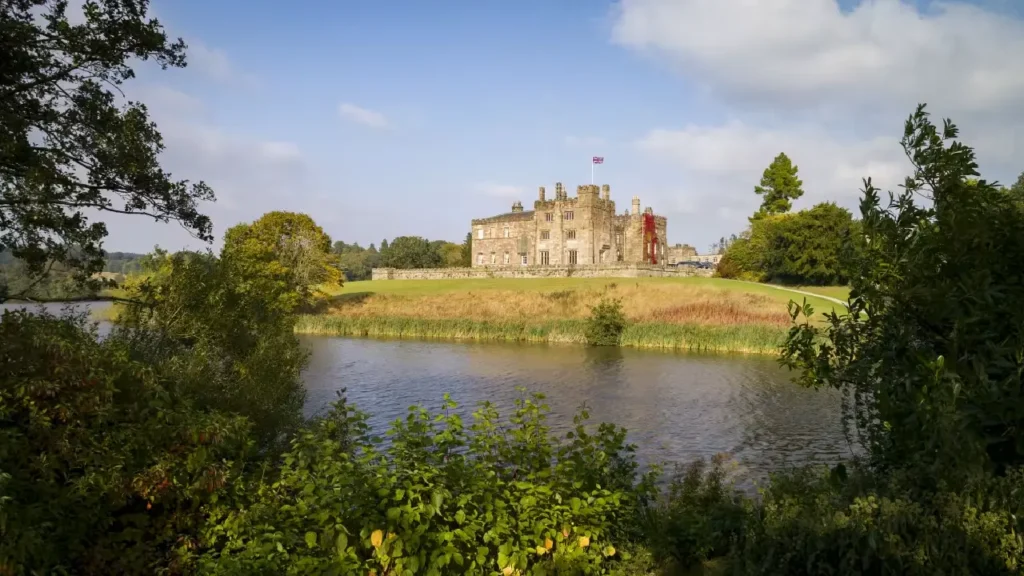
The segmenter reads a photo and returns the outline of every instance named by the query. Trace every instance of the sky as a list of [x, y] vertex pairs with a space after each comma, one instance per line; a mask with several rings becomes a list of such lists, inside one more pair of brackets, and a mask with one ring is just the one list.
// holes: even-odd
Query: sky
[[[1009, 0], [950, 2], [895, 0], [558, 0], [376, 0], [153, 0], [151, 10], [172, 36], [186, 39], [189, 67], [166, 71], [144, 64], [126, 91], [129, 98], [145, 103], [165, 138], [164, 166], [175, 178], [207, 181], [218, 200], [201, 208], [214, 221], [217, 250], [225, 229], [273, 210], [307, 212], [335, 239], [367, 245], [406, 234], [462, 242], [472, 219], [507, 212], [516, 199], [531, 207], [539, 187], [563, 182], [570, 191], [591, 181], [591, 157], [604, 156], [594, 182], [608, 185], [621, 212], [634, 196], [668, 219], [668, 243], [689, 243], [703, 252], [718, 238], [741, 232], [760, 201], [753, 189], [773, 157], [784, 151], [799, 168], [805, 192], [796, 209], [831, 200], [856, 212], [863, 177], [894, 191], [910, 170], [899, 144], [905, 119], [923, 101], [938, 119], [953, 118], [965, 142], [976, 149], [984, 178], [1010, 183], [1024, 168], [1024, 2]], [[108, 217], [108, 251], [147, 252], [153, 247], [201, 249], [206, 246], [177, 225], [155, 225], [141, 217]]]

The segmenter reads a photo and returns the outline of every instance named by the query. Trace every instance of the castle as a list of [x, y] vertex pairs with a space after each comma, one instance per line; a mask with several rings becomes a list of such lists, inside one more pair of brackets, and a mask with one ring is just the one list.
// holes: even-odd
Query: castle
[[503, 266], [555, 266], [623, 263], [644, 264], [674, 264], [697, 252], [685, 245], [668, 246], [666, 240], [667, 218], [653, 214], [651, 207], [641, 212], [639, 197], [633, 196], [631, 209], [622, 214], [616, 214], [615, 202], [610, 199], [610, 185], [578, 185], [576, 196], [570, 198], [561, 183], [556, 183], [554, 199], [547, 199], [544, 186], [539, 188], [539, 196], [533, 210], [525, 211], [520, 201], [513, 203], [511, 212], [487, 218], [472, 219], [472, 267]]

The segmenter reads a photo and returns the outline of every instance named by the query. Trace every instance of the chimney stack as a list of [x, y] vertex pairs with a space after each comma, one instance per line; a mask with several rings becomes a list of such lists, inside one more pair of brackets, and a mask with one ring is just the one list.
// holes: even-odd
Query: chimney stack
[[640, 200], [638, 196], [634, 196], [632, 199], [631, 215], [640, 215]]
[[544, 202], [545, 200], [545, 193], [546, 195], [545, 187], [541, 186], [540, 188], [539, 186], [539, 201]]

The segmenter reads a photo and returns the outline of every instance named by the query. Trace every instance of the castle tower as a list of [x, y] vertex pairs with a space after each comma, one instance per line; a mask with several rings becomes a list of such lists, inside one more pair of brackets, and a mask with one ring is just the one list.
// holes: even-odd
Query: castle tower
[[556, 182], [555, 189], [555, 200], [566, 200], [566, 194], [564, 190], [562, 182]]
[[521, 202], [519, 201], [515, 201], [512, 206], [512, 210], [510, 210], [514, 213], [519, 213], [523, 212], [523, 206]]
[[546, 194], [545, 187], [541, 186], [540, 188], [539, 186], [539, 200], [540, 202], [544, 202], [546, 200], [545, 196]]
[[638, 196], [633, 196], [632, 200], [631, 215], [640, 215], [640, 200]]
[[606, 185], [602, 185], [601, 190], [601, 198], [604, 200], [610, 200], [610, 185], [604, 184]]

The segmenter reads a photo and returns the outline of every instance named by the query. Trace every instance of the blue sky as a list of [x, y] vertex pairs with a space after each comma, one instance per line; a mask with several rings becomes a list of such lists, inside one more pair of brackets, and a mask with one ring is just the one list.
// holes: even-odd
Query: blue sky
[[[143, 70], [128, 95], [147, 104], [166, 137], [165, 167], [177, 177], [208, 181], [219, 197], [209, 208], [219, 237], [226, 228], [273, 210], [308, 211], [333, 238], [365, 244], [406, 234], [461, 242], [472, 218], [505, 212], [516, 199], [530, 206], [540, 186], [589, 184], [591, 155], [605, 156], [596, 181], [612, 185], [612, 198], [624, 209], [633, 195], [669, 218], [669, 242], [688, 242], [703, 251], [718, 237], [740, 232], [759, 201], [752, 189], [774, 155], [785, 150], [800, 167], [807, 193], [797, 207], [830, 200], [855, 209], [861, 176], [872, 176], [893, 187], [907, 171], [897, 145], [904, 118], [918, 101], [930, 102], [938, 115], [953, 117], [978, 150], [986, 176], [1008, 181], [1024, 168], [1024, 29], [1021, 4], [1006, 0], [975, 3], [803, 0], [752, 3], [745, 0], [499, 1], [299, 1], [155, 0], [153, 10], [172, 35], [184, 37], [191, 47], [187, 70]], [[109, 250], [147, 251], [156, 243], [171, 249], [203, 246], [179, 228], [121, 218], [110, 222]]]

